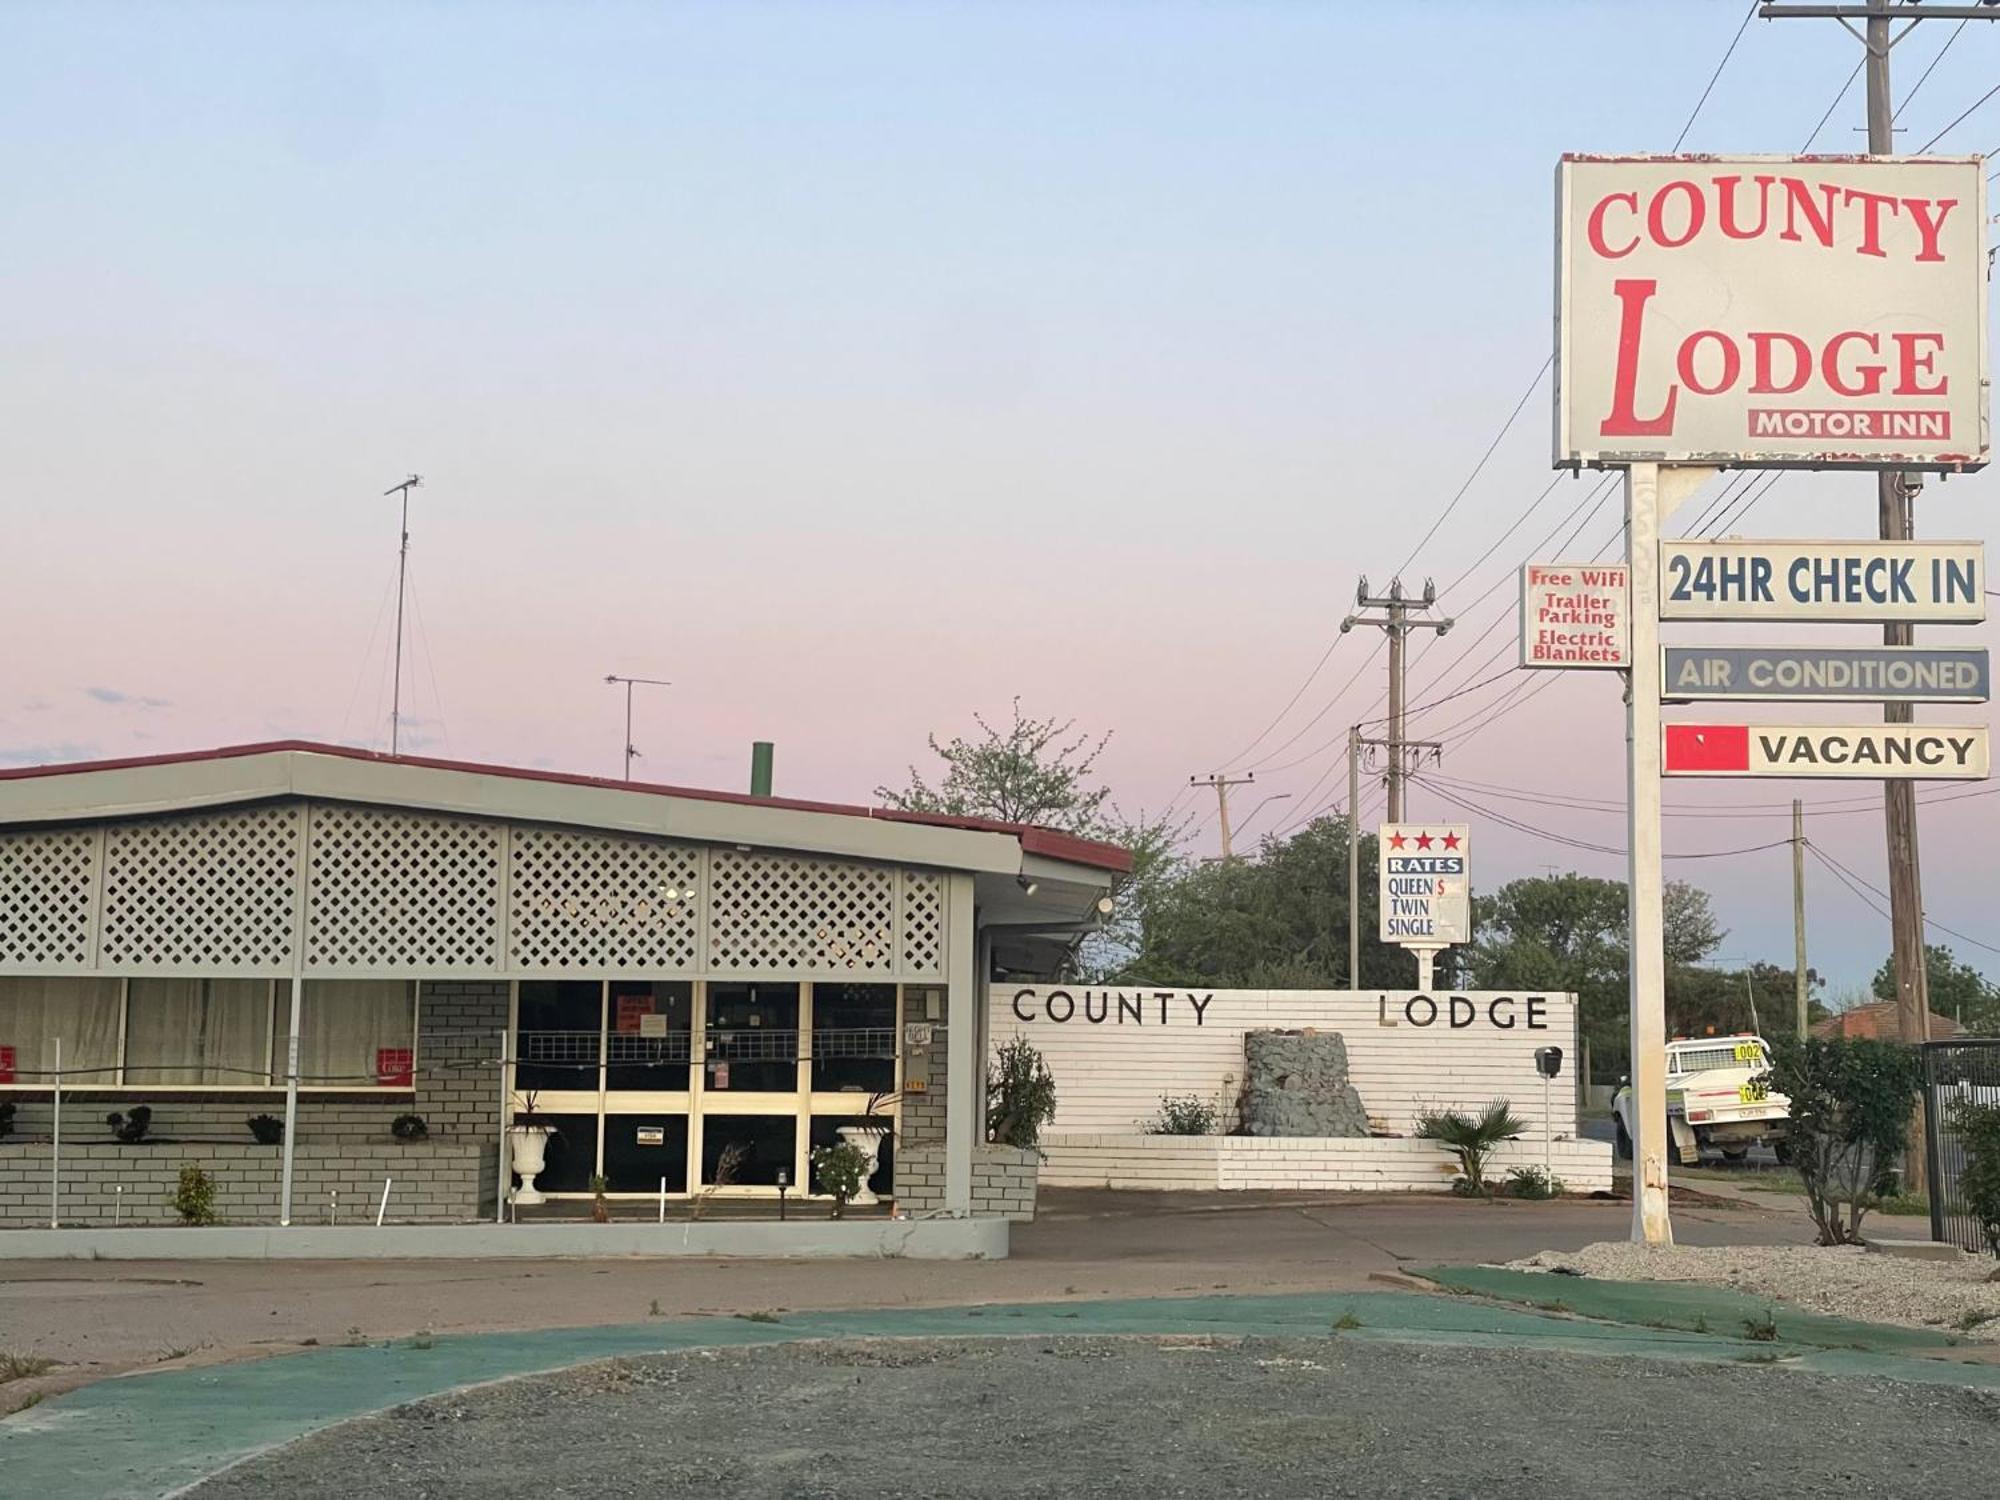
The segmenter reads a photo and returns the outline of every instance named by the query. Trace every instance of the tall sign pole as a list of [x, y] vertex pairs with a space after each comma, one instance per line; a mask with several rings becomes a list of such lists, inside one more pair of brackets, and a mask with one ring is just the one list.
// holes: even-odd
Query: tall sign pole
[[[1883, 783], [1892, 948], [1900, 1038], [1908, 1044], [1929, 1040], [1929, 1007], [1914, 782], [1889, 779]], [[2000, 10], [1991, 5], [1918, 5], [1915, 0], [1868, 0], [1865, 5], [1762, 4], [1758, 13], [1764, 18], [1835, 18], [1852, 32], [1851, 20], [1863, 20], [1869, 155], [1888, 156], [1895, 154], [1890, 62], [1892, 47], [1924, 19], [2000, 20]], [[1921, 475], [1886, 469], [1877, 474], [1879, 538], [1885, 542], [1910, 540], [1914, 535], [1913, 498], [1921, 486]], [[1926, 1190], [1922, 1103], [1912, 1121], [1906, 1180], [1914, 1192]], [[1909, 646], [1914, 634], [1909, 624], [1887, 623], [1882, 627], [1885, 646]], [[1883, 717], [1887, 723], [1912, 723], [1912, 705], [1894, 701], [1884, 704]], [[1902, 31], [1892, 31], [1892, 22], [1904, 21]]]

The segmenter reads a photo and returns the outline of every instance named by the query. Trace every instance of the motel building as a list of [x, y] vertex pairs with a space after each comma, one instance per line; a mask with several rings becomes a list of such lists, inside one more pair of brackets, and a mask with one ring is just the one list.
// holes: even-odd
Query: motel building
[[[981, 1079], [993, 1041], [987, 975], [1045, 975], [1131, 867], [1126, 851], [1039, 827], [647, 785], [286, 742], [194, 754], [0, 771], [0, 1115], [0, 1226], [176, 1224], [173, 1200], [183, 1165], [211, 1174], [217, 1218], [239, 1226], [493, 1223], [496, 1218], [588, 1217], [595, 1181], [620, 1218], [689, 1217], [690, 1203], [772, 1219], [781, 1192], [794, 1221], [825, 1220], [808, 1168], [811, 1149], [844, 1137], [877, 1152], [877, 1169], [851, 1216], [1000, 1220], [1033, 1212], [1035, 1155], [985, 1144]], [[528, 1123], [548, 1129], [532, 1183], [512, 1171]]]

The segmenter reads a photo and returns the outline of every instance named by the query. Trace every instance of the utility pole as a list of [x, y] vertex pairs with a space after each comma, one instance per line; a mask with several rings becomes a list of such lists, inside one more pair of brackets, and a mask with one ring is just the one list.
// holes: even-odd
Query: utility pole
[[1418, 618], [1411, 611], [1427, 612], [1434, 606], [1437, 595], [1435, 584], [1427, 579], [1420, 599], [1405, 596], [1400, 578], [1393, 579], [1387, 596], [1371, 597], [1366, 577], [1361, 578], [1355, 595], [1358, 610], [1381, 609], [1384, 616], [1349, 615], [1341, 622], [1341, 633], [1347, 633], [1359, 624], [1383, 629], [1387, 637], [1389, 658], [1388, 715], [1387, 822], [1403, 822], [1409, 749], [1406, 731], [1406, 639], [1412, 630], [1429, 629], [1441, 636], [1455, 623], [1450, 617]]
[[1805, 920], [1804, 867], [1805, 850], [1802, 802], [1794, 798], [1792, 806], [1792, 868], [1795, 951], [1795, 982], [1796, 1032], [1800, 1040], [1804, 1040], [1809, 1032], [1808, 968]]
[[385, 497], [390, 494], [401, 494], [401, 510], [393, 675], [391, 724], [391, 756], [399, 753], [401, 664], [403, 651], [404, 604], [409, 543], [408, 518], [408, 496], [410, 489], [421, 485], [421, 476], [412, 473], [405, 481], [383, 492]]
[[[1914, 780], [1885, 780], [1884, 799], [1892, 936], [1892, 965], [1896, 983], [1900, 1040], [1909, 1045], [1927, 1041], [1929, 1011]], [[1869, 155], [1894, 155], [1894, 114], [1890, 82], [1890, 51], [1923, 20], [2000, 21], [2000, 9], [1991, 4], [1965, 5], [1920, 4], [1918, 0], [1866, 0], [1866, 4], [1762, 4], [1758, 13], [1762, 18], [1833, 18], [1864, 44]], [[1913, 499], [1922, 486], [1920, 474], [1885, 470], [1877, 474], [1878, 532], [1883, 541], [1902, 541], [1914, 538]], [[1925, 1129], [1921, 1099], [1912, 1119], [1904, 1180], [1912, 1192], [1926, 1191]], [[1908, 646], [1914, 632], [1909, 624], [1884, 624], [1884, 645]], [[1885, 703], [1884, 721], [1908, 724], [1914, 716], [1908, 703]], [[1863, 20], [1866, 29], [1856, 32], [1853, 20]], [[1900, 31], [1891, 31], [1896, 21], [1904, 22]]]
[[636, 685], [671, 686], [670, 682], [662, 680], [607, 674], [604, 680], [607, 684], [624, 684], [625, 691], [624, 781], [632, 781], [632, 761], [640, 755], [633, 741], [633, 690]]
[[1206, 777], [1189, 776], [1189, 786], [1204, 785], [1213, 787], [1217, 794], [1220, 831], [1221, 857], [1225, 862], [1233, 858], [1231, 829], [1228, 807], [1228, 792], [1231, 787], [1254, 784], [1254, 771], [1240, 778], [1230, 778], [1224, 773], [1214, 773]]
[[1361, 743], [1360, 725], [1350, 727], [1348, 749], [1348, 842], [1347, 855], [1348, 935], [1348, 990], [1359, 990], [1360, 914], [1361, 901], [1358, 888], [1359, 786], [1358, 761]]

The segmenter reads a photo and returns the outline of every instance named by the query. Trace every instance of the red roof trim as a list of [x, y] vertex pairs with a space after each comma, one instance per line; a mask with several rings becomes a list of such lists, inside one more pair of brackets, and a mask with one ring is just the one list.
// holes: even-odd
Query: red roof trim
[[370, 762], [708, 801], [1006, 834], [1018, 839], [1024, 852], [1119, 873], [1129, 873], [1133, 862], [1131, 852], [1119, 846], [1036, 825], [1008, 823], [992, 819], [925, 813], [635, 782], [549, 770], [501, 766], [409, 755], [392, 756], [359, 748], [298, 740], [284, 740], [204, 750], [107, 760], [0, 769], [0, 782], [231, 759], [278, 753], [306, 753]]

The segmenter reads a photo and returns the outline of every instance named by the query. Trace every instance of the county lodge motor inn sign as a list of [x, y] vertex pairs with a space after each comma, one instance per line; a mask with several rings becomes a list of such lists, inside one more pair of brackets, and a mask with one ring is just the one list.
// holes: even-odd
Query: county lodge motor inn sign
[[1561, 466], [1653, 462], [1684, 464], [1975, 467], [1987, 460], [1985, 182], [1981, 158], [1678, 158], [1569, 156], [1560, 164], [1556, 462]]

